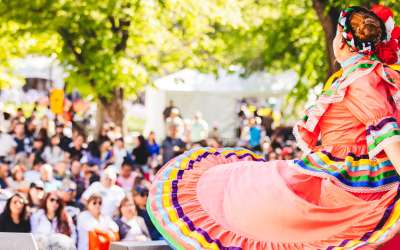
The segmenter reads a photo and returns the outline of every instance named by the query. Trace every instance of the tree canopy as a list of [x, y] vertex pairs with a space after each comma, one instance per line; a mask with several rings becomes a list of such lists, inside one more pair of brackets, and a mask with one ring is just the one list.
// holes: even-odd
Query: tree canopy
[[[15, 1], [8, 0], [0, 2], [0, 26], [2, 47], [0, 48], [1, 70], [6, 70], [8, 59], [30, 54], [56, 55], [68, 71], [68, 88], [78, 87], [83, 93], [94, 95], [106, 109], [110, 107], [120, 113], [120, 107], [113, 105], [114, 101], [136, 91], [157, 77], [187, 67], [209, 72], [217, 72], [217, 68], [238, 65], [246, 68], [246, 75], [258, 70], [277, 71], [293, 69], [301, 76], [298, 83], [290, 96], [296, 101], [303, 101], [311, 87], [324, 82], [327, 77], [335, 68], [331, 45], [336, 26], [336, 20], [340, 9], [348, 5], [370, 5], [378, 1], [362, 1], [304, 0], [299, 1], [279, 0], [179, 0], [87, 0], [83, 1], [65, 0], [23, 0]], [[396, 0], [381, 1], [398, 12], [400, 5]], [[113, 113], [110, 109], [108, 115], [113, 119]], [[1, 82], [3, 87], [6, 80]]]

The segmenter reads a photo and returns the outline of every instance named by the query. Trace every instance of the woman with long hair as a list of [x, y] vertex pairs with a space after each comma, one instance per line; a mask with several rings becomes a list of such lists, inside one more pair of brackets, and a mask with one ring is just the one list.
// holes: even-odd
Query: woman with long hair
[[58, 196], [56, 192], [50, 192], [46, 194], [46, 195], [39, 210], [31, 216], [32, 234], [38, 234], [49, 235], [57, 233], [66, 235], [76, 241], [76, 236], [75, 227], [73, 223], [72, 219], [64, 208], [64, 203]]
[[[303, 158], [296, 160], [279, 160], [266, 162], [263, 158], [246, 149], [225, 149], [203, 148], [187, 152], [171, 161], [159, 171], [151, 190], [147, 204], [151, 218], [166, 240], [177, 249], [375, 249], [391, 240], [400, 230], [400, 194], [399, 190], [400, 154], [400, 77], [399, 68], [391, 65], [398, 62], [400, 27], [395, 27], [393, 12], [384, 6], [374, 6], [371, 10], [355, 6], [346, 9], [341, 12], [333, 45], [335, 55], [342, 68], [333, 83], [328, 85], [313, 106], [305, 112], [304, 118], [293, 129], [299, 145], [306, 153]], [[390, 249], [400, 249], [398, 245]]]
[[144, 219], [138, 215], [135, 204], [132, 197], [126, 196], [121, 202], [118, 210], [119, 216], [113, 220], [119, 225], [119, 236], [122, 241], [146, 241], [151, 240], [149, 232], [145, 223]]
[[148, 159], [150, 155], [147, 148], [147, 142], [143, 135], [138, 135], [135, 139], [135, 148], [133, 149], [132, 154], [134, 158], [135, 165], [139, 165], [141, 168], [147, 164], [148, 163]]
[[27, 220], [27, 205], [24, 197], [20, 194], [16, 193], [8, 199], [5, 208], [3, 212], [0, 216], [0, 232], [10, 232], [27, 233], [31, 231], [30, 223], [28, 218]]

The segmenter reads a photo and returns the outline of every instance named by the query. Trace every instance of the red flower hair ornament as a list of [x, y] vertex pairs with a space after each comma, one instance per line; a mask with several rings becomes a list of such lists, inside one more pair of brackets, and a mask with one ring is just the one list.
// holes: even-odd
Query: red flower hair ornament
[[389, 8], [385, 6], [381, 5], [372, 5], [371, 11], [375, 13], [383, 22], [385, 24], [387, 36], [386, 40], [382, 41], [381, 43], [377, 45], [375, 53], [379, 60], [386, 64], [397, 64], [400, 58], [399, 56], [400, 48], [400, 27], [395, 25], [393, 11]]

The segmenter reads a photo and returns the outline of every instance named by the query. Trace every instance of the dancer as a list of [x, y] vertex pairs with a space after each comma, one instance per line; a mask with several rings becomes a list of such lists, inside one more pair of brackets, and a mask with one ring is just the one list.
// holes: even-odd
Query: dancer
[[152, 187], [147, 205], [153, 221], [166, 240], [177, 249], [375, 249], [392, 239], [400, 231], [400, 194], [399, 190], [400, 154], [400, 130], [398, 125], [400, 104], [400, 74], [387, 65], [397, 62], [399, 28], [394, 27], [393, 16], [390, 9], [376, 5], [371, 11], [361, 7], [350, 7], [341, 12], [336, 36], [333, 43], [336, 58], [342, 67], [342, 74], [321, 95], [315, 105], [306, 111], [304, 119], [295, 125], [294, 132], [300, 146], [306, 153], [302, 159], [291, 161], [265, 161], [254, 153], [243, 149], [226, 149], [202, 148], [189, 151], [171, 161], [160, 170]]

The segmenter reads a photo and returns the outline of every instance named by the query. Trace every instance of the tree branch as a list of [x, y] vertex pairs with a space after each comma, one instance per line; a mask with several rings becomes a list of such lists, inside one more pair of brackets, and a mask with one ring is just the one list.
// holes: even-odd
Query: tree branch
[[119, 28], [119, 32], [121, 35], [121, 39], [119, 43], [115, 46], [114, 51], [117, 52], [122, 51], [126, 49], [127, 43], [129, 36], [129, 27], [131, 23], [131, 21], [129, 20], [120, 20], [119, 23], [120, 23]]
[[64, 41], [68, 49], [72, 52], [76, 59], [79, 64], [84, 64], [84, 59], [81, 53], [79, 53], [74, 45], [72, 37], [69, 31], [65, 28], [62, 27], [58, 29], [58, 33], [60, 34]]

